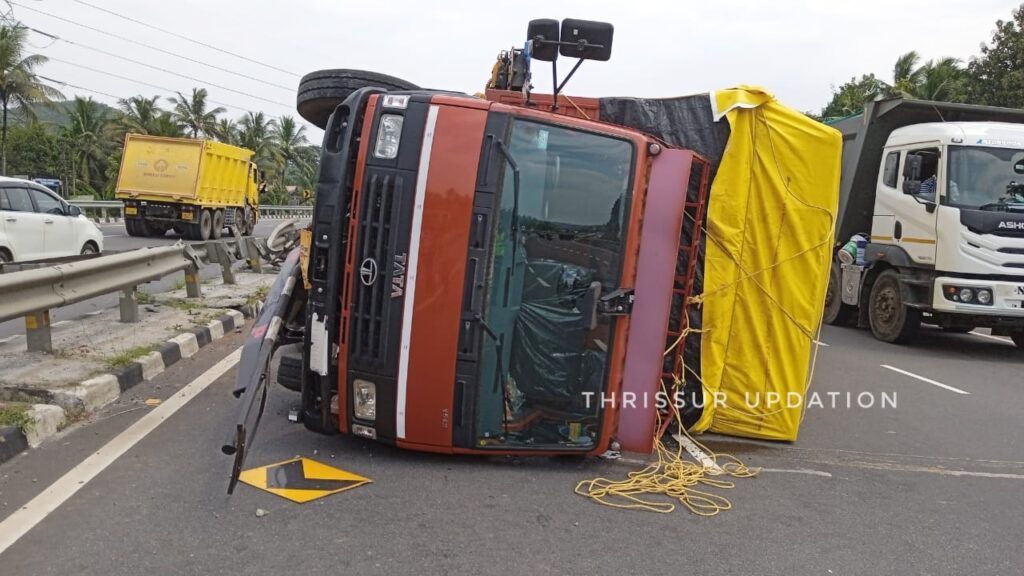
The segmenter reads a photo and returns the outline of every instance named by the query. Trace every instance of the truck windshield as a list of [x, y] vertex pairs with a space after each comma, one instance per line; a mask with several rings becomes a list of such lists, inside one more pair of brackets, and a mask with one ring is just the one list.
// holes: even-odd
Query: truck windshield
[[542, 123], [515, 120], [506, 149], [521, 173], [517, 217], [512, 218], [515, 204], [513, 169], [506, 167], [492, 252], [486, 321], [501, 341], [500, 347], [490, 338], [484, 342], [477, 402], [477, 436], [479, 446], [529, 446], [592, 447], [600, 426], [601, 393], [605, 388], [607, 357], [614, 320], [599, 316], [596, 329], [589, 328], [590, 304], [598, 286], [603, 294], [619, 287], [634, 150], [629, 141]]
[[1015, 206], [1024, 205], [1024, 150], [1018, 149], [987, 147], [951, 147], [949, 157], [949, 178], [945, 203], [954, 206], [971, 209], [999, 210], [1001, 206]]

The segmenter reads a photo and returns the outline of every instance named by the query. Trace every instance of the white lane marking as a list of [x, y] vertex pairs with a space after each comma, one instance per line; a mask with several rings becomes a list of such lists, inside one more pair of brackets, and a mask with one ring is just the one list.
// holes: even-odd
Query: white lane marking
[[713, 458], [708, 455], [698, 447], [696, 443], [686, 436], [682, 434], [677, 433], [672, 436], [680, 445], [684, 447], [691, 456], [713, 475], [723, 474], [724, 472], [715, 462]]
[[95, 311], [89, 312], [83, 315], [85, 316], [89, 316], [89, 317], [98, 315], [103, 313], [105, 311], [101, 310], [97, 310]]
[[62, 320], [51, 324], [51, 328], [52, 328], [69, 324], [72, 322], [69, 320]]
[[830, 345], [822, 341], [818, 340], [814, 340], [813, 342], [818, 345], [826, 347], [830, 347]]
[[425, 194], [429, 170], [432, 146], [439, 108], [433, 104], [429, 109], [420, 156], [415, 193], [413, 214], [410, 234], [409, 259], [407, 266], [406, 291], [401, 329], [401, 339], [396, 406], [396, 434], [399, 439], [406, 439], [406, 406], [410, 348], [420, 244], [420, 239], [424, 208]]
[[13, 513], [0, 523], [0, 555], [104, 470], [196, 396], [238, 363], [243, 348], [239, 347], [227, 356], [84, 460], [21, 508]]
[[14, 335], [0, 339], [0, 344], [5, 344], [10, 342], [21, 337], [21, 335]]
[[969, 395], [970, 393], [955, 387], [941, 383], [931, 379], [885, 364], [880, 364], [881, 367], [916, 379], [959, 394], [965, 395]]
[[972, 330], [969, 334], [1001, 342], [1013, 344], [1013, 341], [1009, 338], [1002, 337], [981, 333]]
[[761, 471], [775, 473], [782, 473], [801, 474], [819, 476], [829, 478], [833, 477], [832, 473], [817, 470], [800, 468], [802, 469], [787, 469], [765, 468], [760, 468]]

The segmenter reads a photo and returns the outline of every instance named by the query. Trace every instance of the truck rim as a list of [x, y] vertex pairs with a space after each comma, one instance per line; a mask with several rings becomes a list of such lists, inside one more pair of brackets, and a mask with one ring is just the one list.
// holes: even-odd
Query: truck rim
[[898, 295], [894, 287], [890, 285], [886, 285], [879, 290], [875, 302], [876, 318], [879, 324], [889, 329], [895, 322], [900, 304]]

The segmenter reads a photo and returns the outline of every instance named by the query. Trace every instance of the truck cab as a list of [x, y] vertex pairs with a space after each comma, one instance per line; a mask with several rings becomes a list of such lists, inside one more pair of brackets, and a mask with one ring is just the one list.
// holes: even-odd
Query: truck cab
[[[861, 261], [835, 264], [825, 320], [843, 324], [855, 314], [883, 341], [908, 342], [922, 322], [960, 333], [983, 327], [1011, 337], [1019, 347], [1024, 344], [1024, 125], [1005, 120], [1024, 121], [1024, 111], [937, 103], [933, 114], [966, 120], [914, 122], [928, 112], [927, 103], [891, 102], [872, 103], [866, 115], [837, 124], [844, 133], [844, 172], [837, 246], [842, 246], [856, 233], [868, 239]], [[872, 196], [870, 223], [865, 216], [863, 207]], [[874, 175], [872, 195], [866, 191], [867, 174]], [[875, 170], [865, 170], [862, 163], [873, 163]]]

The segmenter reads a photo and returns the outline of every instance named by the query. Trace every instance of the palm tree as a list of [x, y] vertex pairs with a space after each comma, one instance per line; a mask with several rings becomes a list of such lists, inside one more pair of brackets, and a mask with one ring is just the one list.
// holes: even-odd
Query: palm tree
[[907, 98], [913, 98], [918, 91], [923, 78], [923, 70], [918, 65], [920, 61], [920, 56], [917, 52], [912, 50], [900, 56], [895, 63], [893, 74], [893, 83], [891, 86], [892, 95]]
[[236, 122], [227, 118], [223, 118], [218, 121], [216, 129], [216, 138], [222, 142], [233, 145], [238, 145], [238, 136], [239, 130]]
[[205, 88], [193, 88], [191, 97], [187, 98], [179, 92], [177, 98], [168, 98], [174, 106], [173, 114], [175, 118], [187, 131], [191, 137], [197, 138], [201, 135], [207, 137], [214, 137], [216, 133], [218, 115], [227, 111], [224, 107], [218, 107], [207, 111], [207, 92]]
[[966, 73], [959, 60], [952, 57], [946, 57], [933, 61], [929, 61], [921, 68], [922, 80], [918, 90], [918, 97], [927, 100], [961, 102], [964, 98], [964, 84]]
[[254, 161], [262, 165], [271, 163], [275, 158], [270, 135], [276, 124], [273, 120], [267, 120], [263, 112], [249, 112], [239, 120], [238, 137], [238, 145], [254, 151]]
[[76, 97], [68, 116], [68, 124], [62, 128], [61, 134], [69, 148], [73, 174], [72, 189], [79, 182], [86, 184], [92, 191], [103, 190], [107, 161], [112, 142], [107, 131], [109, 122], [106, 111], [90, 98]]
[[149, 134], [157, 136], [180, 137], [184, 136], [183, 128], [177, 121], [172, 113], [168, 111], [161, 111], [154, 120], [153, 129]]
[[148, 98], [140, 95], [125, 99], [118, 100], [118, 106], [123, 115], [119, 119], [119, 124], [127, 131], [145, 134], [153, 134], [157, 124], [157, 119], [162, 111], [157, 103], [159, 96]]
[[46, 57], [37, 54], [25, 55], [25, 45], [28, 28], [19, 26], [0, 26], [0, 106], [2, 106], [2, 135], [0, 139], [0, 173], [6, 175], [6, 160], [8, 128], [8, 113], [10, 108], [18, 108], [31, 119], [35, 116], [30, 104], [37, 103], [47, 103], [56, 98], [63, 98], [59, 91], [40, 82], [34, 73], [34, 69], [47, 61]]
[[298, 124], [292, 116], [282, 116], [271, 129], [271, 142], [280, 161], [282, 180], [286, 175], [291, 164], [303, 172], [306, 167], [302, 165], [306, 159], [298, 152], [300, 148], [309, 144], [305, 134], [306, 127]]

